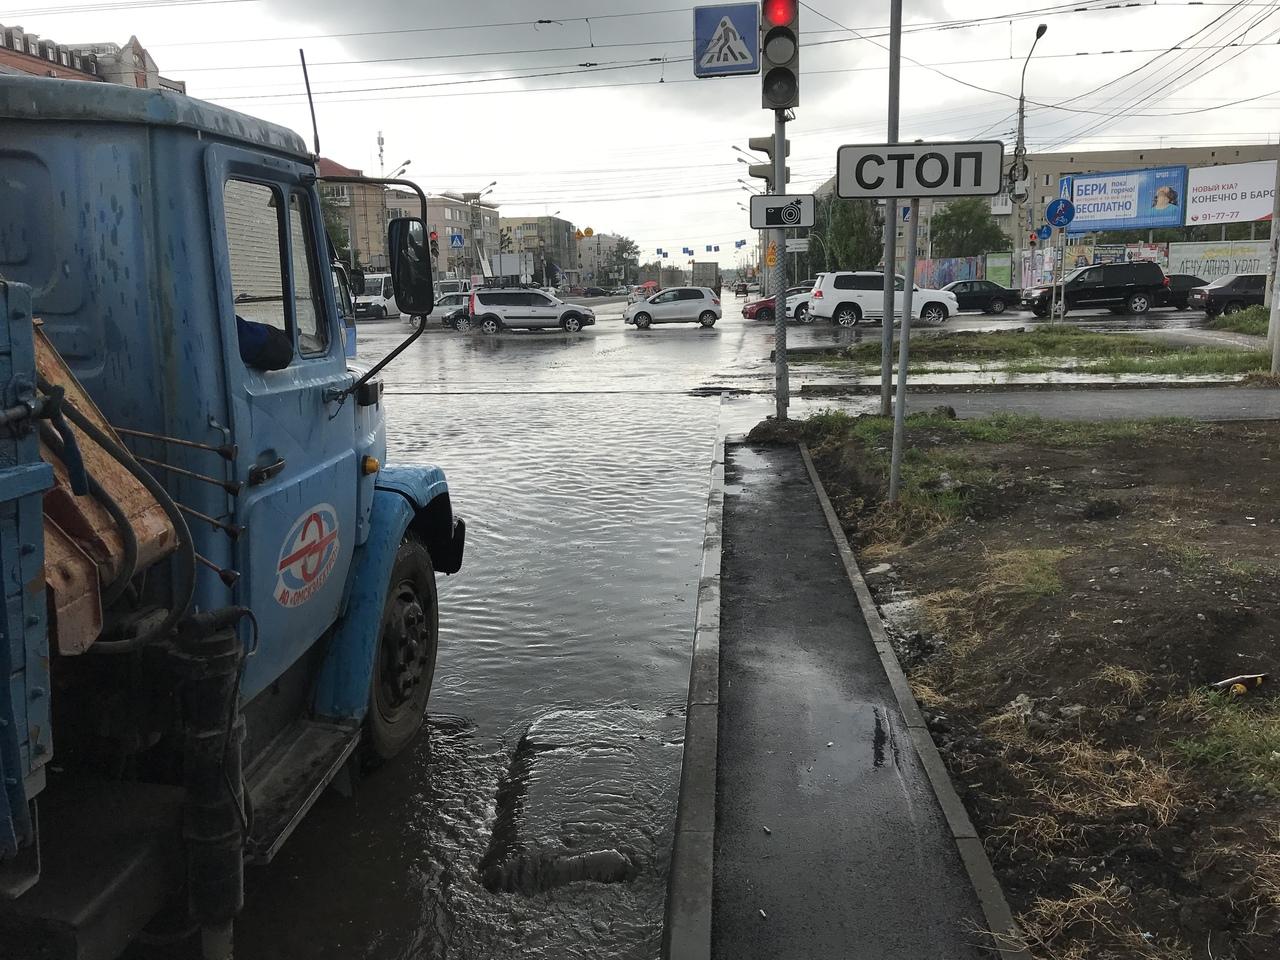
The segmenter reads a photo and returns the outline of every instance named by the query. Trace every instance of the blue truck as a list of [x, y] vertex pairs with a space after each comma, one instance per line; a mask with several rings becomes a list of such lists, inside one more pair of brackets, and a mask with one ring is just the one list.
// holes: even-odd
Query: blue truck
[[[436, 577], [461, 568], [465, 531], [437, 466], [386, 466], [386, 423], [379, 371], [421, 333], [425, 320], [394, 352], [366, 370], [351, 360], [355, 323], [347, 277], [325, 232], [315, 153], [290, 130], [173, 93], [88, 82], [6, 77], [0, 83], [0, 568], [4, 589], [0, 636], [0, 956], [108, 960], [142, 934], [197, 937], [205, 958], [229, 958], [248, 865], [268, 863], [327, 785], [404, 751], [421, 729], [434, 670], [438, 629]], [[391, 220], [387, 249], [398, 306], [407, 314], [428, 314], [433, 296], [423, 194], [409, 182], [371, 180], [417, 191], [423, 216]]]

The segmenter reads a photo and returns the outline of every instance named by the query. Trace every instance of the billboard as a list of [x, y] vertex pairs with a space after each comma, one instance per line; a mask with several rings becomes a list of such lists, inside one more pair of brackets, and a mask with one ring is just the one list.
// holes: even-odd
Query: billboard
[[1137, 170], [1074, 174], [1070, 179], [1076, 215], [1067, 232], [1072, 234], [1117, 230], [1151, 229], [1182, 226], [1186, 191], [1187, 169], [1184, 165]]
[[1191, 169], [1188, 174], [1187, 193], [1188, 198], [1186, 226], [1251, 221], [1270, 219], [1273, 210], [1276, 170], [1276, 161], [1260, 161]]

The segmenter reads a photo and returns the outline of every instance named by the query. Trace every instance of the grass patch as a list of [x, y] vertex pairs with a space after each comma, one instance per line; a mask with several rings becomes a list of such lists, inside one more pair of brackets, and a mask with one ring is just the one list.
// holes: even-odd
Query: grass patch
[[1063, 590], [1063, 583], [1057, 571], [1057, 564], [1068, 555], [1069, 551], [1061, 549], [1018, 549], [993, 555], [989, 558], [990, 564], [978, 593], [1001, 599], [1033, 599], [1055, 595]]
[[1280, 702], [1267, 697], [1237, 698], [1225, 693], [1200, 691], [1170, 705], [1176, 713], [1199, 724], [1203, 730], [1199, 735], [1174, 741], [1174, 748], [1188, 762], [1209, 767], [1225, 779], [1244, 789], [1280, 796]]
[[1148, 674], [1128, 668], [1118, 664], [1108, 664], [1100, 669], [1094, 676], [1095, 682], [1117, 691], [1123, 697], [1127, 700], [1131, 700], [1141, 697], [1149, 685], [1151, 678]]
[[[1270, 356], [1264, 351], [1247, 351], [1227, 347], [1180, 344], [1133, 335], [1088, 332], [1071, 325], [1051, 324], [1025, 332], [960, 332], [914, 338], [911, 343], [911, 372], [929, 373], [933, 362], [971, 362], [982, 368], [996, 367], [1012, 373], [1033, 374], [1069, 369], [1078, 372], [1109, 375], [1132, 374], [1186, 375], [1203, 374], [1237, 375], [1269, 368]], [[857, 369], [879, 368], [880, 345], [872, 341], [825, 353], [796, 355], [795, 362], [850, 364]], [[1244, 317], [1248, 310], [1230, 318]]]
[[1266, 337], [1269, 323], [1269, 310], [1266, 306], [1254, 305], [1233, 314], [1216, 316], [1206, 324], [1212, 329], [1229, 331]]

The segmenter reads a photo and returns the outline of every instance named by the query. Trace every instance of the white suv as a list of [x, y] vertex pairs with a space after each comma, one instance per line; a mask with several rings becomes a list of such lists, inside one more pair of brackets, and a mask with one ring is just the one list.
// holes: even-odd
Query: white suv
[[595, 315], [591, 308], [565, 302], [550, 294], [537, 289], [518, 287], [472, 288], [469, 314], [456, 323], [457, 329], [464, 331], [476, 327], [486, 334], [495, 334], [504, 328], [521, 328], [536, 329], [559, 328], [569, 332], [579, 332], [583, 327], [595, 324]]
[[[824, 319], [841, 326], [853, 326], [864, 320], [883, 320], [884, 306], [884, 273], [871, 271], [840, 271], [820, 274], [809, 302], [809, 313], [815, 319]], [[940, 324], [959, 310], [957, 297], [949, 291], [914, 288], [912, 303], [912, 319], [929, 324]], [[898, 274], [895, 285], [895, 322], [901, 317], [905, 279]]]
[[650, 297], [630, 304], [624, 311], [624, 321], [641, 329], [648, 328], [652, 324], [690, 322], [695, 322], [706, 328], [713, 327], [722, 315], [721, 301], [714, 291], [705, 287], [675, 287], [661, 291]]

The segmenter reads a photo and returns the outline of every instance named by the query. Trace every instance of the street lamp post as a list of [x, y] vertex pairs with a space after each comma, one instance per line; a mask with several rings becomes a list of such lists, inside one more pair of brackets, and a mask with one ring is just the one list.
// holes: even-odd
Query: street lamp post
[[1035, 37], [1023, 65], [1020, 82], [1017, 134], [1013, 163], [1008, 172], [1009, 195], [1015, 206], [1014, 248], [1018, 263], [1021, 264], [1022, 236], [1026, 231], [1023, 219], [1023, 205], [1029, 197], [1028, 180], [1029, 173], [1025, 160], [1026, 151], [1025, 138], [1025, 116], [1026, 112], [1025, 79], [1030, 60], [1038, 42], [1045, 34], [1048, 28], [1047, 24], [1042, 23], [1037, 26]]

